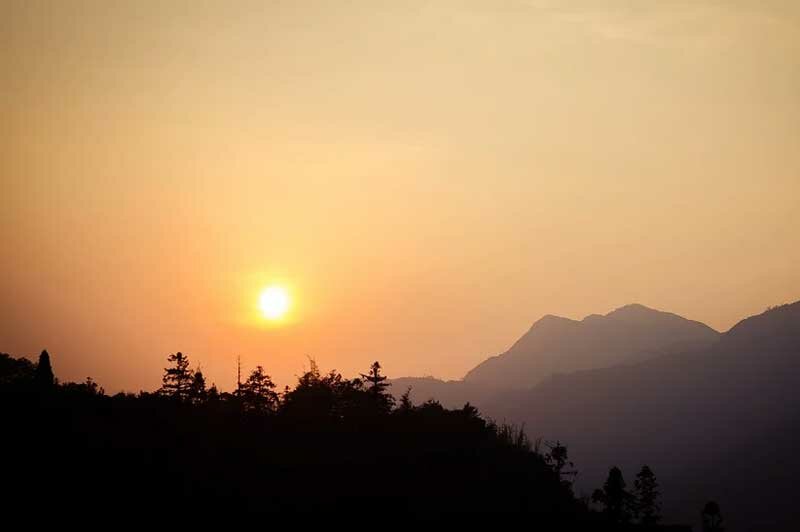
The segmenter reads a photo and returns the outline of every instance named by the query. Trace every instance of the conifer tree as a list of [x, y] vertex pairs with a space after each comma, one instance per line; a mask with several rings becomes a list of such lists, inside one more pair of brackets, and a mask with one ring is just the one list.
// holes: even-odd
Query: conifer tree
[[369, 374], [361, 374], [362, 377], [367, 381], [371, 383], [370, 392], [377, 395], [383, 393], [386, 388], [388, 388], [389, 384], [384, 382], [388, 378], [380, 374], [381, 367], [378, 361], [376, 361], [371, 365]]
[[215, 403], [220, 400], [220, 393], [214, 382], [209, 389], [207, 394], [207, 398], [208, 402]]
[[391, 384], [383, 382], [388, 378], [380, 373], [381, 367], [377, 360], [371, 365], [369, 374], [361, 374], [361, 378], [370, 383], [370, 387], [367, 391], [373, 398], [382, 410], [390, 410], [395, 400], [385, 391]]
[[43, 388], [50, 388], [55, 384], [55, 380], [50, 360], [49, 353], [45, 350], [43, 350], [39, 357], [35, 372], [35, 380], [38, 385]]
[[[571, 485], [578, 472], [573, 469], [574, 463], [569, 460], [567, 447], [559, 441], [555, 441], [557, 442], [544, 444], [548, 447], [549, 452], [544, 455], [545, 461], [549, 464], [565, 485]], [[566, 469], [568, 467], [571, 469]]]
[[173, 363], [172, 367], [165, 368], [165, 372], [162, 378], [162, 386], [158, 393], [183, 401], [188, 399], [192, 390], [193, 375], [189, 367], [189, 362], [188, 358], [180, 352], [168, 355], [168, 362]]
[[411, 412], [414, 407], [413, 403], [411, 399], [411, 395], [412, 387], [409, 386], [405, 392], [401, 396], [397, 411], [405, 413]]
[[245, 382], [241, 384], [240, 396], [246, 409], [260, 412], [273, 411], [277, 408], [279, 401], [279, 395], [274, 391], [275, 386], [270, 376], [266, 374], [263, 367], [259, 365], [251, 373]]
[[702, 512], [703, 528], [703, 532], [724, 532], [722, 525], [723, 520], [718, 502], [710, 501], [705, 504]]
[[189, 391], [189, 398], [192, 403], [199, 404], [203, 403], [206, 401], [208, 394], [206, 387], [206, 383], [202, 370], [198, 369], [193, 373]]
[[641, 524], [650, 526], [655, 525], [661, 520], [659, 499], [660, 493], [658, 489], [659, 485], [653, 471], [645, 464], [638, 473], [634, 485], [634, 492], [636, 499], [635, 513], [640, 520]]
[[596, 489], [592, 496], [592, 501], [601, 504], [604, 508], [604, 512], [611, 523], [616, 524], [628, 523], [630, 519], [630, 510], [633, 504], [633, 496], [625, 489], [626, 485], [621, 470], [616, 466], [611, 468], [607, 479], [602, 489]]

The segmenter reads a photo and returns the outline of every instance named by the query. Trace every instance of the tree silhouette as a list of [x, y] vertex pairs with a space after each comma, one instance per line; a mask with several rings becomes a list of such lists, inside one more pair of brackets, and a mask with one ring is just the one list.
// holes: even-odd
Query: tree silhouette
[[703, 526], [704, 532], [724, 532], [722, 525], [723, 520], [718, 502], [710, 501], [705, 504], [702, 512]]
[[0, 353], [0, 385], [16, 383], [30, 382], [35, 379], [36, 367], [31, 361], [26, 358], [14, 358], [9, 355], [4, 353]]
[[213, 403], [217, 403], [220, 399], [220, 393], [216, 385], [212, 383], [212, 386], [208, 389], [207, 396], [207, 401]]
[[403, 413], [407, 413], [412, 411], [414, 406], [410, 396], [411, 396], [412, 387], [409, 386], [406, 391], [402, 394], [397, 410], [398, 411]]
[[173, 363], [172, 367], [165, 368], [161, 387], [158, 393], [183, 401], [187, 400], [191, 393], [194, 377], [189, 368], [189, 362], [188, 358], [180, 352], [168, 355], [168, 362]]
[[371, 383], [368, 392], [382, 410], [390, 410], [394, 403], [394, 398], [386, 391], [390, 384], [383, 381], [388, 378], [380, 373], [381, 367], [377, 360], [371, 365], [369, 374], [360, 374], [365, 381]]
[[612, 523], [617, 524], [621, 524], [629, 522], [631, 516], [630, 511], [633, 501], [632, 495], [625, 489], [626, 485], [621, 470], [615, 466], [610, 469], [609, 474], [602, 490], [596, 489], [592, 496], [592, 501], [601, 504], [608, 519]]
[[361, 374], [361, 377], [365, 380], [371, 383], [370, 392], [377, 395], [384, 392], [390, 385], [384, 382], [387, 378], [387, 377], [380, 374], [381, 367], [378, 361], [376, 361], [371, 365], [369, 374]]
[[[568, 451], [566, 446], [562, 445], [560, 441], [555, 441], [557, 442], [544, 444], [548, 447], [549, 452], [544, 455], [545, 460], [553, 469], [566, 485], [571, 485], [574, 478], [577, 474], [577, 471], [573, 469], [574, 465], [568, 458]], [[568, 466], [571, 469], [564, 469]]]
[[640, 520], [641, 524], [650, 526], [655, 525], [661, 520], [659, 499], [660, 493], [658, 489], [659, 485], [653, 472], [647, 465], [643, 465], [634, 482], [634, 493], [636, 498], [635, 511], [636, 515]]
[[197, 404], [202, 404], [208, 399], [208, 395], [205, 378], [201, 370], [197, 369], [193, 374], [189, 389], [188, 397], [191, 402]]
[[99, 384], [91, 377], [87, 377], [85, 381], [80, 385], [85, 389], [88, 394], [97, 396], [101, 396], [105, 395], [105, 391], [103, 387], [99, 386]]
[[39, 357], [35, 372], [35, 380], [38, 386], [42, 388], [50, 388], [54, 385], [55, 381], [49, 354], [46, 350], [43, 350]]
[[274, 391], [275, 386], [270, 376], [266, 374], [262, 366], [258, 365], [251, 373], [244, 383], [241, 384], [240, 392], [240, 396], [245, 409], [260, 412], [273, 411], [277, 408], [279, 400], [278, 394]]

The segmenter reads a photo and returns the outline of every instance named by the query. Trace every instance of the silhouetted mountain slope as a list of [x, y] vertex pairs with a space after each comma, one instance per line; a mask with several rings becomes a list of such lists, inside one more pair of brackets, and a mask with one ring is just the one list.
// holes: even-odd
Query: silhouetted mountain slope
[[729, 350], [742, 350], [754, 347], [761, 349], [777, 350], [781, 351], [795, 347], [800, 343], [800, 328], [798, 324], [800, 320], [800, 302], [774, 307], [763, 313], [743, 320], [722, 336], [722, 344]]
[[719, 500], [731, 530], [795, 530], [794, 495], [800, 475], [800, 373], [800, 302], [773, 309], [742, 321], [724, 335], [718, 343], [703, 350], [664, 356], [635, 364], [554, 376], [529, 391], [509, 392], [481, 406], [494, 418], [523, 423], [530, 435], [565, 441], [581, 473], [578, 486], [588, 491], [601, 484], [610, 464], [619, 465], [630, 477], [645, 462], [657, 472], [663, 485], [665, 514], [682, 521], [698, 520], [697, 508], [708, 498]]
[[657, 311], [640, 305], [627, 305], [603, 316], [594, 314], [579, 321], [553, 316], [545, 316], [540, 320], [506, 352], [483, 362], [464, 376], [465, 382], [510, 388], [523, 388], [533, 386], [553, 374], [599, 368], [640, 361], [660, 354], [699, 347], [706, 347], [718, 340], [719, 334], [708, 326], [670, 313]]
[[433, 398], [448, 406], [459, 406], [468, 401], [479, 406], [489, 401], [496, 393], [516, 389], [528, 389], [554, 374], [639, 362], [662, 354], [707, 347], [718, 341], [720, 334], [704, 324], [686, 319], [671, 313], [654, 310], [638, 304], [630, 304], [603, 315], [593, 314], [580, 321], [549, 315], [540, 319], [505, 353], [488, 359], [467, 373], [462, 381], [443, 381], [430, 377], [421, 378], [407, 377], [394, 380], [393, 393], [398, 396], [412, 386], [412, 396], [417, 401]]

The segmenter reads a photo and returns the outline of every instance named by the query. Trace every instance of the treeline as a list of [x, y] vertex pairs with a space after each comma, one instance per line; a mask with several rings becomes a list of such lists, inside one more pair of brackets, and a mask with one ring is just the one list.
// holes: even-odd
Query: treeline
[[[8, 436], [2, 440], [6, 469], [3, 498], [19, 511], [43, 503], [63, 511], [109, 511], [158, 513], [168, 507], [192, 511], [255, 513], [288, 512], [351, 516], [440, 518], [466, 514], [504, 516], [527, 514], [531, 522], [589, 529], [661, 529], [658, 484], [653, 471], [643, 466], [632, 492], [627, 491], [620, 470], [613, 468], [605, 485], [591, 499], [575, 497], [572, 483], [576, 473], [563, 444], [530, 442], [522, 430], [483, 419], [472, 405], [450, 410], [431, 400], [415, 406], [408, 391], [396, 402], [376, 361], [367, 372], [351, 380], [334, 371], [323, 373], [313, 362], [294, 387], [279, 391], [263, 367], [258, 366], [229, 393], [207, 385], [204, 375], [180, 352], [169, 356], [159, 391], [108, 395], [96, 382], [58, 383], [48, 353], [43, 351], [38, 364], [0, 354], [0, 411]], [[717, 514], [712, 529], [721, 530]]]

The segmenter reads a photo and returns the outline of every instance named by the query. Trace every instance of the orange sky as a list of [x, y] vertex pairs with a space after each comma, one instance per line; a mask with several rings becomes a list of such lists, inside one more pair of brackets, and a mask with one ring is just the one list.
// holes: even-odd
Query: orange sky
[[[504, 2], [57, 2], [3, 1], [0, 12], [0, 351], [30, 356], [47, 347], [59, 377], [80, 380], [91, 374], [110, 391], [158, 387], [167, 354], [181, 349], [224, 389], [234, 384], [237, 353], [247, 368], [262, 363], [281, 384], [290, 382], [312, 355], [323, 368], [354, 374], [379, 358], [390, 376], [431, 374], [456, 379], [485, 357], [501, 352], [545, 312], [578, 318], [634, 302], [669, 310], [724, 330], [745, 316], [800, 297], [800, 6], [794, 1], [710, 2], [597, 2], [514, 1]], [[271, 281], [288, 285], [296, 301], [291, 319], [281, 326], [267, 326], [255, 313], [260, 289]]]

